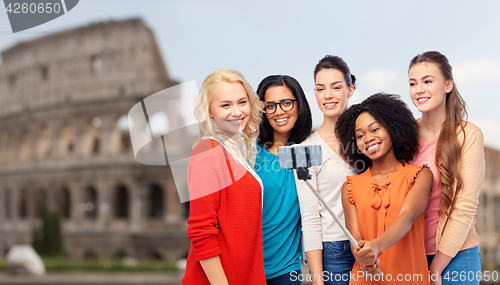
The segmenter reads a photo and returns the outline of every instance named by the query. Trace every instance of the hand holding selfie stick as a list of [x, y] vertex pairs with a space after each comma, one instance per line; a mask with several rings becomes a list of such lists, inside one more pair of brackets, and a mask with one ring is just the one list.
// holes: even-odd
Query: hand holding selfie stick
[[359, 245], [352, 235], [348, 230], [342, 223], [320, 194], [313, 187], [309, 182], [308, 179], [311, 179], [311, 176], [309, 174], [309, 169], [307, 169], [311, 166], [310, 159], [309, 148], [306, 147], [305, 150], [307, 165], [306, 167], [296, 167], [295, 153], [294, 148], [291, 148], [292, 157], [293, 161], [293, 168], [297, 170], [297, 174], [298, 178], [304, 181], [315, 195], [321, 203], [327, 210], [331, 215], [342, 230], [346, 235], [353, 246], [358, 250], [361, 249]]

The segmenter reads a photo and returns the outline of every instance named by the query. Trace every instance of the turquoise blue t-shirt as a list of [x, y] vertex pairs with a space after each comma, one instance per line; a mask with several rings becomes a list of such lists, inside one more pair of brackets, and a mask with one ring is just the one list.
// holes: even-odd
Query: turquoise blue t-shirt
[[300, 209], [293, 170], [280, 168], [278, 157], [265, 148], [264, 146], [258, 143], [257, 146], [257, 154], [255, 164], [255, 170], [261, 179], [264, 187], [263, 202], [262, 224], [263, 244], [263, 253], [265, 274], [267, 279], [273, 278], [288, 273], [292, 271], [301, 269], [300, 260], [302, 256], [301, 241], [301, 221]]

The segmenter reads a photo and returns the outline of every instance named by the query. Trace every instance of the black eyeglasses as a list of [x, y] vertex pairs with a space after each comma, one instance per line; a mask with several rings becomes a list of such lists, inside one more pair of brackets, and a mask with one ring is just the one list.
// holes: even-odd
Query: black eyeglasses
[[295, 99], [286, 99], [282, 100], [278, 103], [270, 102], [266, 102], [265, 105], [265, 113], [267, 114], [271, 114], [275, 113], [277, 109], [277, 105], [279, 105], [281, 109], [285, 112], [292, 110], [294, 106], [294, 102], [298, 100]]

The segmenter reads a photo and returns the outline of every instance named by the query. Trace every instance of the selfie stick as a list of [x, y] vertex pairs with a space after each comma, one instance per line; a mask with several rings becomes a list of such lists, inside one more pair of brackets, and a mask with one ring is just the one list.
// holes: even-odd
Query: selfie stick
[[[353, 246], [358, 250], [360, 249], [359, 245], [352, 235], [342, 223], [325, 201], [318, 191], [314, 190], [313, 186], [309, 183], [308, 179], [311, 179], [308, 168], [310, 167], [310, 158], [309, 149], [305, 147], [305, 152], [307, 164], [307, 167], [296, 167], [296, 162], [293, 158], [293, 168], [297, 170], [297, 174], [298, 178], [304, 181], [315, 195], [321, 203], [327, 210], [331, 215], [342, 230], [346, 235]], [[296, 157], [295, 156], [294, 148], [291, 147], [292, 157]]]

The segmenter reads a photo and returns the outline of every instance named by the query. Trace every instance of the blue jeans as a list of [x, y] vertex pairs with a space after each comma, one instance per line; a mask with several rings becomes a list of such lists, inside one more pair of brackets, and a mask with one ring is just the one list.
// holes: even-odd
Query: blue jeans
[[[481, 282], [479, 278], [481, 275], [481, 260], [479, 246], [477, 246], [472, 248], [459, 251], [455, 257], [451, 261], [445, 269], [442, 274], [442, 285], [477, 285]], [[427, 260], [429, 268], [434, 256], [435, 255], [427, 255]], [[432, 278], [436, 278], [432, 276], [433, 272], [430, 272]]]
[[347, 240], [345, 241], [323, 242], [323, 279], [325, 285], [348, 285], [351, 272], [355, 262], [355, 260], [352, 254], [350, 246], [350, 242]]
[[269, 279], [266, 280], [267, 285], [302, 285], [302, 281], [300, 281], [304, 279], [300, 276], [302, 276], [302, 271], [300, 270], [296, 270], [298, 271], [293, 271], [273, 278]]

